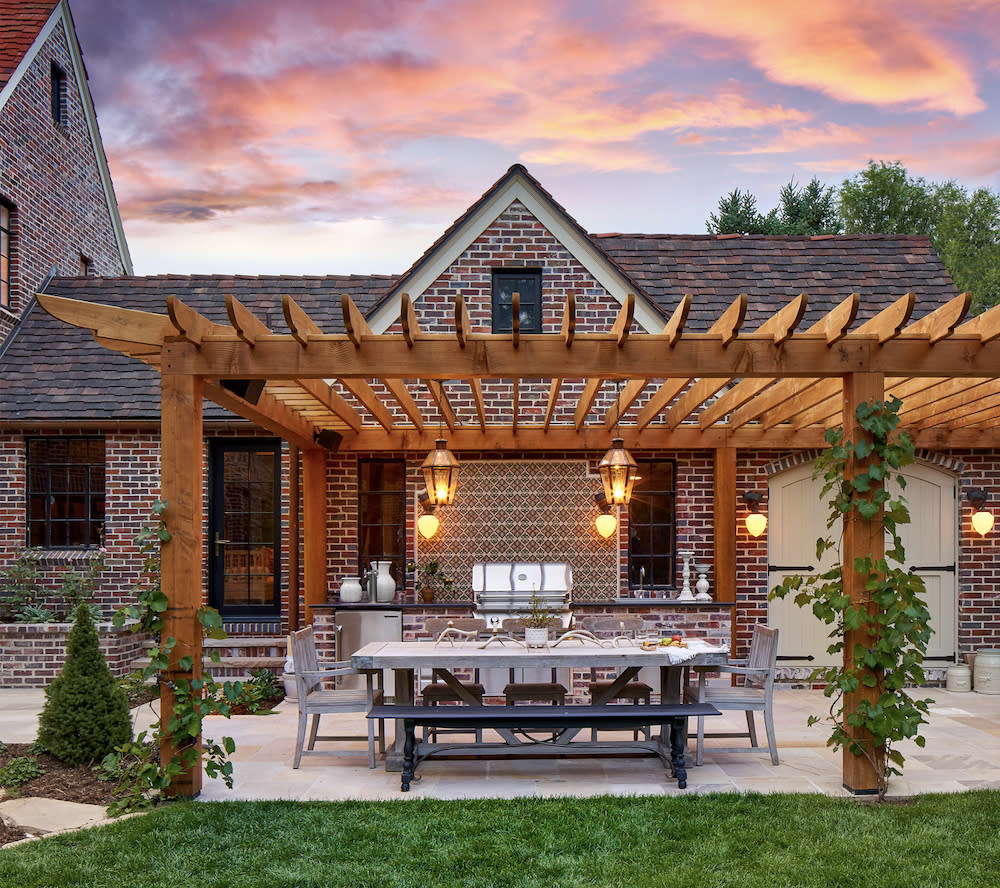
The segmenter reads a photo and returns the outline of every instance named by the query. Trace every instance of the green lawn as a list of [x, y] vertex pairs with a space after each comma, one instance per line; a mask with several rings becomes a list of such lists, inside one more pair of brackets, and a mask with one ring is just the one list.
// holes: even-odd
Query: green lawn
[[451, 802], [412, 800], [384, 803], [182, 803], [98, 829], [51, 838], [0, 851], [0, 884], [6, 888], [198, 886], [202, 888], [278, 888], [296, 886], [371, 888], [469, 886], [627, 886], [631, 888], [654, 886], [769, 888], [776, 886], [895, 886], [913, 888], [997, 885], [1000, 874], [1000, 792], [980, 791], [966, 794], [926, 796], [910, 804], [871, 806], [805, 795], [486, 800]]

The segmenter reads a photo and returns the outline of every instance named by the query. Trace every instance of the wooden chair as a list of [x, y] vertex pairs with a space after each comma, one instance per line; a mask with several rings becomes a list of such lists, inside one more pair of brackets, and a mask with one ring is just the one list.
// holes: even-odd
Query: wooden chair
[[[368, 739], [369, 768], [375, 768], [375, 743], [377, 738], [379, 752], [385, 753], [384, 720], [379, 720], [377, 733], [373, 718], [368, 720], [367, 735], [318, 735], [320, 715], [353, 712], [368, 712], [372, 706], [383, 701], [382, 672], [358, 671], [347, 661], [321, 663], [318, 659], [313, 630], [310, 626], [290, 634], [299, 715], [296, 744], [294, 753], [293, 768], [298, 769], [303, 754], [308, 718], [312, 715], [312, 723], [305, 751], [313, 754], [316, 741], [343, 741]], [[341, 689], [326, 687], [339, 677], [361, 674], [366, 676], [366, 689]]]
[[[431, 675], [431, 681], [419, 690], [423, 706], [433, 706], [443, 703], [465, 703], [458, 693], [442, 680], [438, 681], [439, 675], [435, 670]], [[485, 633], [487, 629], [485, 618], [429, 618], [426, 622], [425, 627], [434, 641], [450, 625], [459, 630]], [[486, 687], [480, 682], [478, 668], [473, 672], [473, 682], [459, 682], [465, 691], [475, 698], [478, 704], [482, 705]], [[424, 735], [425, 741], [434, 741], [439, 730], [432, 728], [425, 728]], [[475, 731], [477, 743], [482, 741], [482, 729]], [[449, 644], [447, 640], [441, 644]]]
[[[582, 621], [582, 627], [599, 637], [613, 637], [620, 635], [635, 637], [642, 631], [642, 617], [637, 615], [622, 615], [620, 616], [588, 617]], [[625, 701], [630, 704], [651, 704], [652, 687], [641, 680], [633, 680], [626, 683], [613, 699]], [[596, 670], [591, 669], [591, 679], [587, 686], [592, 704], [608, 692], [615, 680], [596, 679]], [[650, 738], [650, 730], [647, 726], [642, 731], [646, 737]], [[597, 739], [597, 731], [592, 729], [592, 741]], [[633, 736], [638, 739], [638, 729]]]
[[[509, 682], [503, 689], [506, 705], [514, 705], [518, 702], [547, 702], [553, 705], [564, 705], [567, 692], [566, 687], [558, 681], [557, 670], [554, 666], [551, 670], [551, 680], [547, 682], [517, 682], [514, 669], [509, 669]], [[525, 625], [522, 619], [504, 619], [502, 626], [503, 631], [515, 638], [523, 638]], [[555, 616], [549, 622], [549, 631], [562, 631], [562, 622]]]
[[[772, 700], [778, 637], [778, 629], [772, 629], [760, 624], [754, 625], [749, 655], [746, 660], [734, 660], [723, 666], [694, 667], [700, 677], [696, 686], [686, 685], [684, 693], [685, 701], [710, 703], [720, 710], [745, 711], [748, 728], [747, 732], [704, 733], [704, 717], [698, 717], [696, 749], [696, 765], [702, 764], [705, 737], [716, 738], [749, 737], [750, 747], [712, 748], [713, 753], [759, 752], [768, 750], [773, 765], [779, 764], [773, 721]], [[732, 687], [707, 685], [706, 674], [714, 671], [743, 677], [742, 684]], [[768, 743], [766, 747], [758, 746], [754, 715], [756, 711], [762, 711]]]

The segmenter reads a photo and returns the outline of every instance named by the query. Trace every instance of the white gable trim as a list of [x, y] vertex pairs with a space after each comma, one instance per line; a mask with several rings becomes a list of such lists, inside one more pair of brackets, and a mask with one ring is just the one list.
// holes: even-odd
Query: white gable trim
[[[615, 299], [622, 304], [634, 288], [622, 274], [615, 269], [587, 238], [579, 233], [538, 189], [520, 173], [516, 172], [507, 183], [478, 208], [412, 275], [401, 282], [394, 297], [379, 308], [368, 320], [374, 333], [382, 333], [399, 319], [402, 294], [405, 290], [415, 302], [515, 201], [520, 201]], [[634, 320], [648, 333], [661, 333], [664, 322], [662, 315], [637, 293]]]
[[72, 62], [73, 71], [87, 124], [87, 128], [99, 173], [107, 207], [121, 261], [126, 275], [133, 275], [133, 269], [121, 218], [91, 96], [80, 49], [66, 0], [61, 0], [0, 93], [0, 112], [14, 92], [31, 64], [59, 24], [63, 25]]

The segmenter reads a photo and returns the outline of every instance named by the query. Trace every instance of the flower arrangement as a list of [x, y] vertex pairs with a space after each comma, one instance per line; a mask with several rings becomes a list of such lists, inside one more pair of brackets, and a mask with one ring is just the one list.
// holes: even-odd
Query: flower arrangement
[[519, 618], [525, 627], [534, 628], [549, 628], [552, 620], [558, 617], [559, 613], [557, 610], [546, 607], [540, 598], [536, 594], [532, 594], [529, 604], [529, 609]]

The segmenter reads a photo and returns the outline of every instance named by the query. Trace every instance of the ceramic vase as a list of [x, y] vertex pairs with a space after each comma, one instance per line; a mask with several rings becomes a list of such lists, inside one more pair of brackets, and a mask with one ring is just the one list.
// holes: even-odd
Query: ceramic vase
[[342, 580], [339, 592], [340, 601], [344, 603], [353, 603], [360, 602], [362, 598], [362, 586], [359, 577], [347, 577]]
[[376, 601], [383, 602], [388, 602], [394, 599], [396, 591], [396, 584], [390, 572], [392, 561], [378, 561], [372, 563], [372, 567], [376, 568], [377, 572], [376, 579]]

